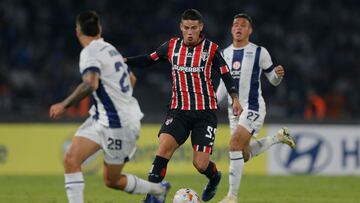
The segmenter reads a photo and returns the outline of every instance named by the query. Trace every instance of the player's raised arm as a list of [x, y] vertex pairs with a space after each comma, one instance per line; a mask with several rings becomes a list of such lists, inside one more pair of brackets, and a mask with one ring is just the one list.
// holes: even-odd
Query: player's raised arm
[[238, 91], [235, 86], [235, 83], [230, 73], [230, 71], [225, 61], [218, 50], [216, 50], [213, 61], [213, 65], [215, 68], [215, 70], [219, 71], [221, 77], [223, 81], [228, 92], [232, 99], [234, 114], [235, 116], [239, 116], [242, 111], [242, 108], [239, 102], [238, 95]]
[[160, 46], [156, 51], [150, 54], [136, 56], [132, 57], [128, 57], [124, 58], [124, 60], [128, 65], [136, 67], [146, 67], [154, 64], [161, 60], [167, 59], [167, 54], [169, 42], [166, 42]]
[[50, 118], [60, 118], [67, 108], [75, 104], [80, 101], [84, 98], [89, 95], [98, 88], [99, 82], [99, 71], [97, 70], [89, 70], [84, 73], [83, 77], [83, 82], [79, 84], [75, 90], [65, 99], [61, 102], [55, 104], [50, 107]]

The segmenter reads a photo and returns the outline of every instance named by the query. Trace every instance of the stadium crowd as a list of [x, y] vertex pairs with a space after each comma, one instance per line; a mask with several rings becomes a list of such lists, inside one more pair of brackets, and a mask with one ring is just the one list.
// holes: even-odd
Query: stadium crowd
[[[70, 0], [54, 0], [50, 2], [45, 0], [1, 0], [0, 5], [0, 111], [2, 118], [12, 114], [37, 116], [46, 115], [50, 104], [58, 101], [71, 91], [65, 87], [79, 83], [80, 76], [77, 62], [81, 48], [75, 37], [75, 18], [77, 13], [86, 9], [96, 10], [102, 16], [103, 34], [106, 40], [117, 46], [120, 52], [126, 56], [152, 52], [163, 42], [173, 36], [180, 35], [178, 27], [180, 13], [190, 7], [198, 9], [203, 13], [205, 21], [205, 35], [225, 49], [231, 42], [230, 28], [233, 16], [241, 12], [246, 12], [254, 19], [256, 31], [253, 35], [251, 41], [264, 45], [272, 55], [275, 64], [282, 64], [287, 71], [284, 82], [276, 89], [266, 82], [263, 83], [263, 94], [267, 102], [268, 118], [286, 118], [323, 120], [358, 119], [360, 114], [360, 35], [360, 2], [355, 0], [339, 0], [259, 1], [229, 0], [225, 2], [213, 0], [207, 1], [173, 0], [145, 1], [137, 0], [124, 2], [120, 1]], [[135, 67], [131, 67], [138, 79], [135, 95], [150, 122], [159, 111], [163, 111], [170, 98], [170, 66], [162, 63], [156, 67], [149, 68], [144, 72], [139, 73]]]

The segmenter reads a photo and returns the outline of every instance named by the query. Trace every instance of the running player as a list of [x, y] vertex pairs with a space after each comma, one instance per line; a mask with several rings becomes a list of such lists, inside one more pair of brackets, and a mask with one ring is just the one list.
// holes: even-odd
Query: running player
[[[231, 136], [229, 150], [230, 161], [229, 172], [229, 190], [228, 194], [220, 203], [233, 203], [237, 202], [237, 196], [240, 185], [244, 162], [266, 150], [275, 143], [283, 143], [288, 144], [291, 148], [295, 147], [295, 142], [289, 134], [289, 130], [285, 128], [280, 129], [276, 135], [266, 137], [260, 140], [250, 141], [252, 137], [256, 137], [263, 124], [266, 112], [264, 100], [262, 96], [260, 80], [261, 73], [264, 72], [270, 83], [275, 86], [279, 85], [285, 73], [284, 68], [280, 65], [274, 66], [268, 51], [264, 48], [249, 42], [249, 38], [253, 30], [253, 23], [251, 18], [246, 14], [239, 14], [234, 17], [231, 31], [233, 39], [233, 43], [222, 52], [227, 63], [231, 68], [231, 73], [235, 81], [235, 85], [239, 91], [239, 101], [244, 110], [239, 117], [233, 116], [232, 109], [229, 100], [229, 106], [228, 110], [230, 125]], [[221, 99], [225, 97], [226, 93], [224, 85], [221, 82], [217, 94], [218, 98]]]
[[[148, 66], [163, 60], [168, 60], [172, 66], [172, 95], [170, 107], [164, 122], [159, 133], [159, 140], [160, 144], [155, 158], [148, 176], [148, 180], [155, 183], [161, 182], [165, 177], [167, 165], [176, 149], [186, 141], [191, 133], [191, 140], [194, 152], [193, 155], [193, 164], [198, 171], [209, 179], [202, 195], [203, 201], [208, 201], [213, 198], [221, 178], [221, 173], [218, 171], [214, 162], [210, 161], [210, 154], [212, 153], [217, 125], [217, 118], [215, 112], [217, 105], [216, 95], [211, 77], [215, 72], [219, 73], [226, 86], [227, 91], [231, 96], [233, 103], [232, 107], [235, 116], [240, 114], [241, 108], [238, 99], [237, 91], [227, 65], [218, 50], [218, 45], [205, 38], [202, 33], [203, 27], [202, 17], [199, 11], [192, 9], [188, 9], [182, 14], [180, 26], [182, 33], [182, 38], [175, 37], [166, 42], [155, 51], [152, 54], [127, 58], [127, 63], [136, 67], [141, 67]], [[145, 202], [151, 202], [154, 196], [148, 195]]]
[[73, 93], [64, 100], [51, 106], [50, 113], [50, 118], [58, 118], [71, 106], [86, 97], [92, 94], [94, 104], [90, 111], [91, 116], [81, 125], [73, 138], [70, 149], [66, 153], [64, 159], [65, 181], [65, 187], [69, 203], [84, 203], [83, 193], [85, 184], [81, 170], [81, 165], [87, 158], [101, 149], [104, 151], [104, 164], [103, 177], [105, 185], [112, 189], [121, 190], [133, 194], [149, 194], [158, 195], [160, 202], [165, 202], [165, 196], [170, 186], [168, 182], [157, 183], [153, 183], [140, 179], [134, 175], [121, 173], [125, 164], [132, 156], [136, 149], [136, 141], [139, 135], [140, 125], [140, 121], [143, 116], [137, 101], [132, 95], [133, 91], [132, 84], [134, 80], [129, 72], [128, 67], [124, 62], [121, 54], [110, 44], [104, 41], [101, 37], [101, 28], [98, 15], [92, 11], [86, 11], [79, 14], [77, 18], [76, 29], [76, 33], [81, 45], [84, 47], [80, 55], [80, 72], [82, 75], [83, 82], [75, 89]]

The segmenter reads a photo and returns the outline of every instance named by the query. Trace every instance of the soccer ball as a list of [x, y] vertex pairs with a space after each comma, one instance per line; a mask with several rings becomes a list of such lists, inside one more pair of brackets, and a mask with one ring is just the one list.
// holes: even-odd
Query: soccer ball
[[173, 199], [173, 203], [199, 203], [200, 201], [200, 199], [197, 193], [193, 190], [189, 188], [184, 188], [180, 189], [176, 192], [174, 197]]

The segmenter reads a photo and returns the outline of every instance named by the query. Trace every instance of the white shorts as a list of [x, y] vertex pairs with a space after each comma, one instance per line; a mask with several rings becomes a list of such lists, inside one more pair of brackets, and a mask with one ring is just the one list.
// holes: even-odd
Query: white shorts
[[89, 139], [93, 141], [101, 146], [104, 152], [104, 161], [109, 164], [123, 164], [130, 160], [134, 154], [136, 150], [136, 141], [138, 138], [141, 126], [140, 121], [135, 122], [131, 125], [120, 128], [109, 128], [104, 126], [91, 117], [89, 117], [79, 128], [74, 136], [81, 136]]
[[240, 125], [247, 129], [250, 134], [254, 137], [256, 137], [263, 125], [266, 113], [265, 110], [255, 111], [247, 109], [244, 109], [240, 116], [241, 117], [235, 117], [231, 112], [231, 115], [229, 111], [229, 119], [231, 136], [235, 130], [237, 125]]

